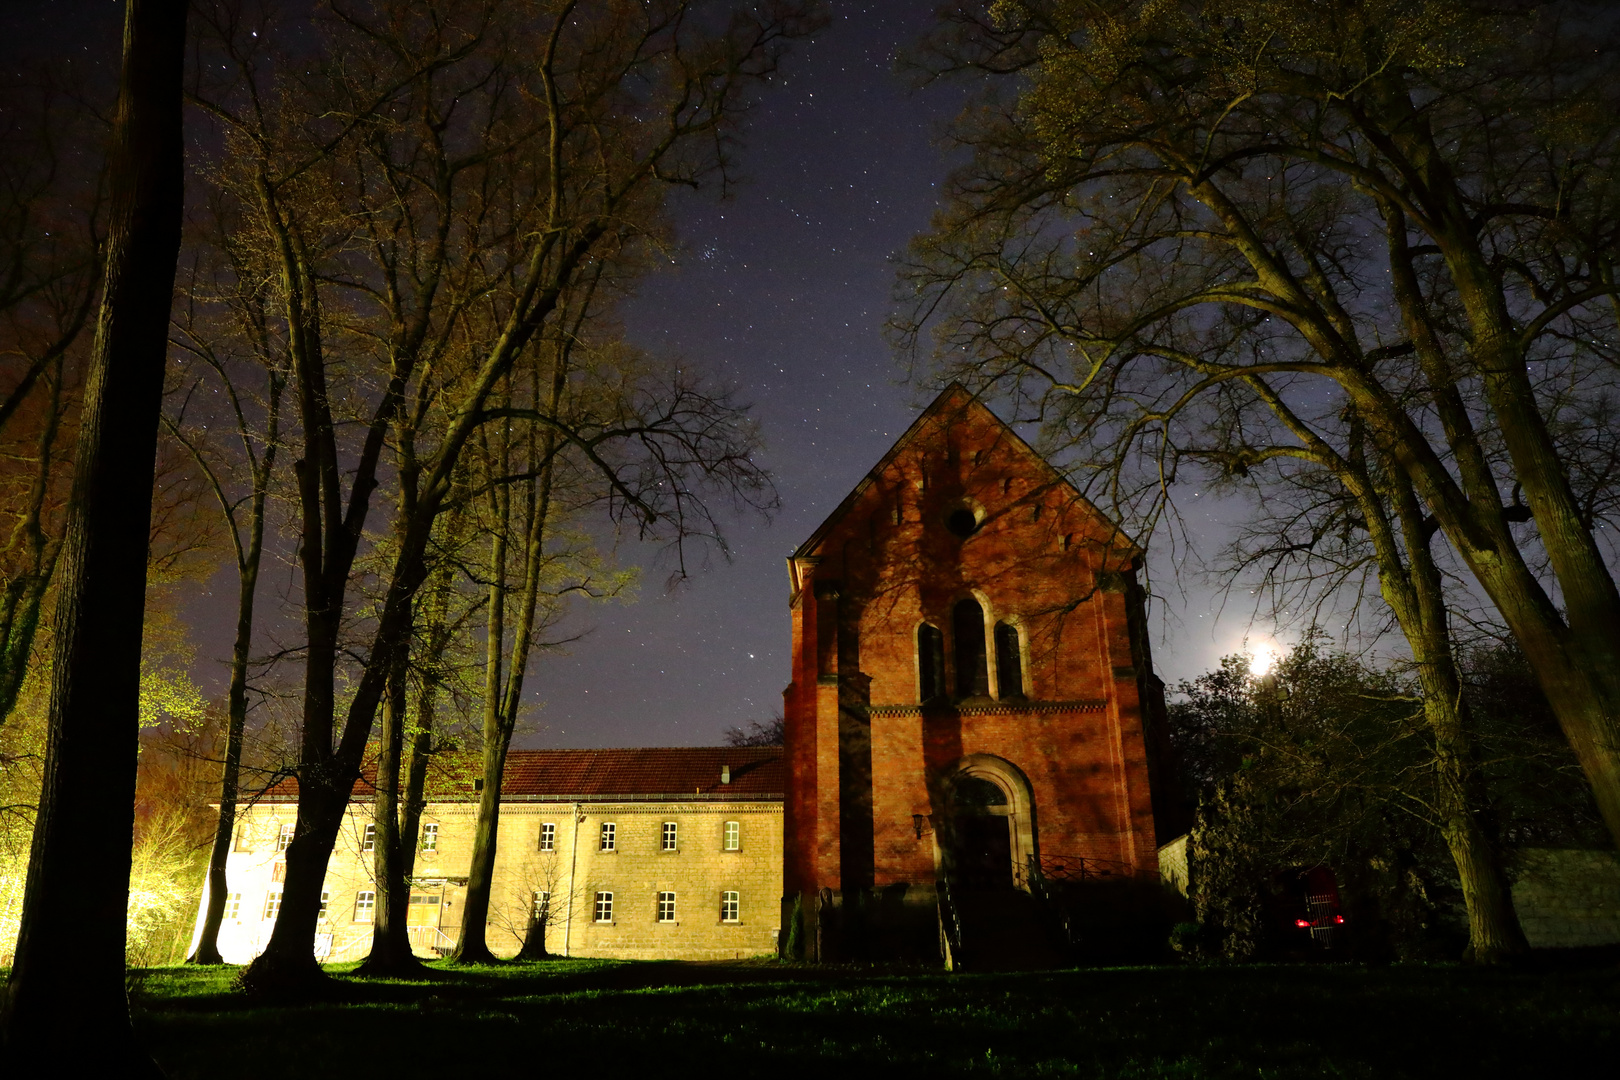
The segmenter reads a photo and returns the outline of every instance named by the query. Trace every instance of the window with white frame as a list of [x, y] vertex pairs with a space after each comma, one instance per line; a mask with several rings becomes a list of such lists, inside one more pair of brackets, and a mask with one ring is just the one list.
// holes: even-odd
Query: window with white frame
[[724, 825], [724, 851], [740, 851], [740, 821], [727, 821]]
[[427, 823], [422, 826], [421, 851], [426, 852], [436, 852], [437, 848], [439, 825], [435, 823]]
[[272, 883], [282, 883], [285, 881], [286, 865], [285, 861], [278, 861], [272, 864], [271, 873], [271, 879]]
[[274, 920], [278, 914], [282, 896], [282, 890], [278, 888], [267, 892], [263, 915], [264, 920]]
[[722, 891], [721, 916], [721, 922], [735, 923], [740, 921], [740, 891]]
[[547, 919], [549, 912], [549, 901], [550, 895], [549, 891], [534, 890], [532, 896], [532, 917], [536, 923], [544, 923]]
[[223, 917], [226, 920], [238, 920], [240, 916], [241, 900], [241, 892], [228, 894]]
[[376, 825], [373, 823], [365, 826], [363, 835], [362, 850], [368, 852], [375, 850], [376, 834]]
[[283, 823], [280, 827], [277, 842], [277, 851], [285, 851], [293, 840], [295, 831], [295, 823]]
[[357, 891], [354, 908], [354, 922], [373, 922], [376, 902], [376, 895], [374, 891], [368, 890]]
[[676, 894], [672, 891], [659, 891], [657, 905], [658, 911], [658, 921], [662, 923], [672, 923], [676, 921]]
[[318, 913], [318, 922], [325, 922], [328, 917], [328, 909], [330, 897], [329, 891], [323, 890], [321, 894], [320, 905]]
[[541, 823], [539, 842], [539, 851], [555, 851], [556, 827], [555, 823]]
[[616, 851], [616, 824], [611, 822], [605, 822], [601, 824], [600, 837], [600, 850], [606, 852]]
[[677, 851], [678, 826], [676, 822], [664, 822], [662, 826], [662, 850], [667, 851]]
[[238, 852], [252, 852], [252, 835], [253, 831], [251, 823], [243, 822], [236, 827], [233, 849]]
[[613, 892], [598, 891], [595, 895], [595, 921], [599, 923], [608, 923], [613, 921]]

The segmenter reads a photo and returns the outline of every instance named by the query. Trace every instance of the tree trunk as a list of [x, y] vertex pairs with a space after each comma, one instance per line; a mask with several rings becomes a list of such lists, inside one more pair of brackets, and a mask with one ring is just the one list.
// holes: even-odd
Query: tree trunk
[[187, 0], [128, 0], [122, 81], [111, 156], [112, 211], [102, 302], [87, 384], [64, 550], [44, 782], [34, 833], [19, 936], [1, 1023], [9, 1060], [47, 1062], [61, 1075], [115, 1071], [122, 1075], [161, 1075], [132, 1039], [125, 986], [125, 945], [137, 748], [139, 676], [152, 479], [183, 198], [181, 100]]
[[[1416, 461], [1408, 455], [1401, 461], [1437, 520], [1517, 639], [1590, 783], [1610, 836], [1620, 846], [1620, 591], [1576, 499], [1527, 370], [1527, 342], [1509, 304], [1495, 257], [1484, 248], [1474, 209], [1441, 150], [1427, 118], [1398, 79], [1387, 78], [1368, 84], [1376, 114], [1358, 113], [1355, 118], [1402, 173], [1421, 178], [1418, 194], [1432, 223], [1428, 234], [1442, 257], [1466, 317], [1469, 354], [1561, 594], [1561, 612], [1527, 565], [1502, 515], [1501, 502], [1474, 488], [1465, 502], [1447, 496], [1450, 479], [1438, 461]], [[1408, 325], [1430, 321], [1420, 291], [1410, 287], [1399, 299]], [[1455, 375], [1428, 365], [1432, 389], [1441, 396], [1455, 391]], [[1459, 447], [1450, 430], [1447, 437], [1460, 459], [1473, 447]], [[1406, 220], [1398, 217], [1399, 247], [1405, 247]], [[1423, 438], [1407, 420], [1410, 438]]]
[[[1510, 889], [1490, 833], [1479, 821], [1486, 802], [1483, 781], [1469, 735], [1468, 713], [1450, 639], [1441, 572], [1431, 556], [1423, 513], [1411, 486], [1386, 452], [1381, 474], [1399, 526], [1409, 568], [1404, 573], [1397, 554], [1380, 555], [1380, 573], [1384, 593], [1408, 641], [1418, 668], [1425, 719], [1435, 743], [1438, 807], [1441, 828], [1458, 873], [1470, 924], [1469, 960], [1483, 965], [1504, 962], [1529, 950], [1512, 904]], [[1391, 547], [1387, 526], [1375, 525], [1375, 546]]]
[[511, 524], [511, 487], [492, 482], [509, 471], [511, 424], [507, 423], [501, 429], [500, 461], [486, 446], [485, 459], [491, 481], [490, 498], [494, 532], [491, 538], [489, 612], [486, 629], [486, 667], [484, 693], [482, 784], [466, 893], [463, 903], [461, 927], [451, 961], [458, 963], [494, 963], [496, 959], [488, 948], [486, 932], [498, 828], [500, 791], [506, 753], [506, 739], [502, 735], [502, 660], [505, 647], [508, 537]]
[[[538, 446], [531, 432], [528, 442], [528, 469], [538, 474], [527, 489], [524, 522], [524, 578], [506, 679], [501, 680], [500, 655], [506, 621], [504, 615], [506, 528], [511, 516], [509, 495], [501, 506], [498, 546], [501, 561], [492, 578], [489, 677], [487, 681], [484, 731], [483, 784], [460, 936], [453, 959], [461, 963], [489, 963], [495, 961], [487, 946], [486, 931], [497, 847], [499, 804], [506, 757], [520, 703], [537, 605], [546, 524], [549, 516], [554, 456], [558, 444], [554, 428], [549, 427]], [[557, 417], [565, 386], [570, 345], [558, 345], [549, 396], [549, 415]], [[538, 412], [540, 387], [533, 387]], [[589, 292], [579, 318], [589, 305]]]
[[[486, 931], [491, 897], [499, 817], [500, 785], [508, 741], [497, 736], [494, 740], [486, 737], [483, 758], [484, 780], [475, 827], [474, 843], [464, 904], [459, 939], [451, 959], [458, 964], [493, 964], [498, 960], [488, 948]], [[489, 779], [492, 775], [498, 779], [493, 784]]]
[[[422, 813], [425, 808], [425, 785], [427, 768], [433, 752], [432, 744], [436, 705], [436, 687], [429, 681], [419, 699], [417, 729], [412, 739], [406, 773], [406, 787], [401, 799], [400, 818], [400, 836], [410, 839], [420, 835]], [[411, 842], [402, 846], [401, 870], [406, 879], [413, 877], [417, 843]]]
[[405, 663], [403, 658], [396, 663], [382, 717], [376, 773], [373, 823], [375, 827], [374, 872], [379, 901], [375, 914], [373, 941], [370, 953], [359, 969], [363, 974], [396, 976], [419, 973], [422, 965], [412, 951], [408, 933], [408, 911], [410, 896], [409, 872], [404, 868], [404, 845], [414, 848], [413, 836], [401, 836], [399, 812], [399, 783], [406, 722]]
[[227, 737], [221, 779], [220, 807], [208, 870], [208, 902], [201, 937], [189, 963], [208, 965], [223, 963], [223, 959], [218, 949], [218, 938], [228, 897], [226, 866], [234, 835], [247, 702], [247, 676], [250, 657], [255, 595], [258, 568], [256, 558], [250, 569], [245, 569], [239, 580], [239, 615], [231, 664], [228, 703]]
[[549, 913], [544, 918], [536, 914], [531, 903], [530, 914], [523, 944], [515, 959], [525, 961], [547, 960], [551, 958], [546, 945], [546, 932], [549, 921]]

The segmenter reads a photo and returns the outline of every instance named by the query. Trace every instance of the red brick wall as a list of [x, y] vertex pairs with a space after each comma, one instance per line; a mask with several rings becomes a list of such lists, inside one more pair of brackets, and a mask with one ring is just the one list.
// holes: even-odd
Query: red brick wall
[[[985, 408], [954, 387], [939, 399], [795, 558], [793, 684], [786, 693], [789, 782], [785, 868], [788, 895], [909, 883], [930, 887], [935, 877], [935, 839], [926, 824], [919, 839], [914, 817], [941, 814], [937, 783], [966, 754], [989, 754], [1012, 763], [1027, 779], [1034, 800], [1036, 841], [1041, 852], [1121, 860], [1136, 874], [1157, 874], [1153, 810], [1137, 668], [1147, 656], [1145, 641], [1132, 649], [1133, 549], [1111, 524]], [[1022, 630], [1024, 698], [919, 706], [916, 630], [924, 620], [944, 631], [947, 686], [955, 690], [952, 606], [972, 596], [986, 609], [989, 625], [1004, 619]], [[963, 507], [982, 520], [965, 540], [945, 526], [948, 514]], [[869, 834], [870, 852], [841, 852], [841, 845]], [[992, 700], [996, 693], [995, 648], [987, 625]], [[860, 774], [870, 738], [870, 778]]]

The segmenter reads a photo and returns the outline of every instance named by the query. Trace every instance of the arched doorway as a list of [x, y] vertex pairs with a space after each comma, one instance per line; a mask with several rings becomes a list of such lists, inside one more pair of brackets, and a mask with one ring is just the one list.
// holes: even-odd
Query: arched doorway
[[1035, 850], [1033, 803], [1028, 783], [1019, 770], [1005, 760], [988, 755], [972, 755], [964, 758], [946, 779], [942, 790], [949, 823], [939, 854], [942, 870], [956, 888], [989, 891], [1028, 888], [1026, 868]]
[[999, 889], [1013, 887], [1012, 847], [1009, 824], [1010, 800], [1000, 786], [982, 776], [962, 775], [952, 784], [953, 860], [954, 877], [962, 887], [977, 889]]

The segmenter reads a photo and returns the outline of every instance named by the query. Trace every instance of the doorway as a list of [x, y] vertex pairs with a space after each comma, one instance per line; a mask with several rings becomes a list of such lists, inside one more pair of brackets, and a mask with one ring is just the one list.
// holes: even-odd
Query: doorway
[[960, 887], [977, 890], [1001, 890], [1015, 887], [1011, 822], [1011, 801], [1006, 791], [994, 781], [983, 776], [964, 773], [957, 776], [951, 787], [952, 807], [952, 875]]

